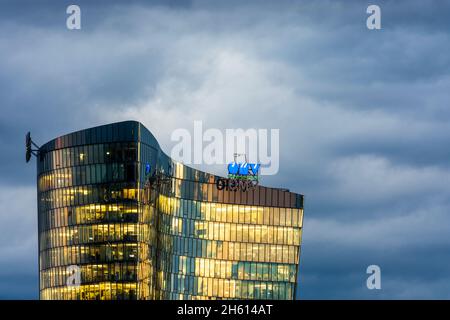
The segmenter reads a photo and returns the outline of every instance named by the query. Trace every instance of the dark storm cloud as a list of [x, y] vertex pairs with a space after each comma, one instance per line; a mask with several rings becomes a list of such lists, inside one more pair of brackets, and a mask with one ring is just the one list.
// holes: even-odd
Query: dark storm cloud
[[[203, 120], [206, 128], [281, 128], [280, 171], [277, 176], [263, 177], [263, 184], [286, 187], [306, 195], [305, 225], [301, 261], [300, 298], [449, 298], [450, 202], [448, 187], [449, 182], [450, 102], [450, 26], [448, 1], [377, 1], [382, 10], [382, 31], [368, 31], [365, 23], [367, 2], [355, 1], [157, 1], [107, 2], [77, 1], [82, 9], [82, 31], [68, 31], [65, 27], [65, 7], [72, 2], [48, 1], [3, 1], [0, 6], [0, 144], [3, 151], [0, 160], [0, 204], [2, 208], [0, 242], [0, 297], [36, 298], [37, 265], [34, 164], [24, 165], [23, 143], [25, 131], [31, 130], [35, 141], [42, 143], [64, 133], [111, 121], [133, 119], [143, 122], [155, 135], [169, 154], [172, 143], [169, 138], [172, 131], [179, 127], [191, 129], [193, 120]], [[382, 269], [382, 291], [369, 291], [365, 286], [366, 266], [378, 263]], [[24, 199], [19, 203], [9, 201], [17, 193]], [[243, 110], [248, 111], [248, 116], [241, 116]]]

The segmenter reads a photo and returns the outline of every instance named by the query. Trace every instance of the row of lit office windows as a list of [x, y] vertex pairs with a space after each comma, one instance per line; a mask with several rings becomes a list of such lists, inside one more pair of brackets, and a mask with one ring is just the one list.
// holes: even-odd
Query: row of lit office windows
[[138, 243], [109, 243], [108, 244], [96, 245], [83, 245], [51, 248], [40, 252], [40, 268], [41, 270], [53, 267], [68, 265], [85, 264], [90, 263], [94, 264], [108, 262], [119, 262], [124, 261], [133, 262], [138, 260]]
[[294, 283], [276, 282], [252, 281], [197, 277], [172, 274], [158, 274], [158, 279], [162, 278], [159, 289], [164, 292], [162, 296], [166, 294], [189, 294], [203, 296], [222, 298], [260, 299], [292, 299], [294, 290]]
[[[283, 281], [286, 282], [295, 282], [295, 265], [260, 263], [238, 262], [224, 261], [207, 259], [183, 257], [178, 256], [172, 258], [168, 264], [172, 264], [172, 270], [160, 269], [166, 273], [185, 275], [191, 275], [196, 277], [217, 278], [241, 280], [259, 280], [275, 282]], [[80, 276], [81, 284], [96, 282], [111, 281], [137, 281], [137, 272], [135, 263], [112, 263], [110, 264], [80, 265]], [[71, 278], [73, 271], [67, 267], [57, 267], [44, 270], [41, 273], [41, 289], [49, 287], [70, 285]], [[145, 271], [150, 275], [152, 272], [149, 266]], [[191, 262], [194, 269], [190, 270]]]
[[137, 160], [137, 153], [138, 145], [134, 142], [130, 142], [128, 143], [118, 143], [96, 144], [86, 145], [59, 149], [50, 151], [45, 153], [41, 165], [40, 172], [44, 172], [52, 170], [89, 164], [107, 163], [114, 162], [133, 162]]
[[129, 184], [123, 183], [122, 184], [96, 185], [90, 185], [50, 190], [45, 192], [39, 193], [39, 210], [49, 210], [62, 207], [71, 206], [86, 205], [94, 203], [100, 203], [104, 204], [111, 203], [131, 201], [137, 201], [138, 197], [138, 190]]
[[[144, 222], [143, 217], [145, 215], [154, 215], [154, 208], [149, 206], [143, 207], [140, 215], [138, 210], [139, 206], [135, 203], [116, 203], [105, 205], [95, 204], [79, 206], [58, 208], [45, 211], [40, 213], [39, 222], [40, 220], [40, 231], [67, 226], [87, 224], [118, 223], [116, 222], [131, 223]], [[149, 220], [148, 216], [145, 221]]]
[[[179, 290], [175, 291], [155, 290], [155, 298], [163, 300], [177, 300], [181, 299], [188, 300], [219, 299], [225, 298], [230, 299], [285, 299], [289, 300], [293, 298], [294, 289], [292, 284], [277, 283], [268, 283], [252, 281], [242, 281], [200, 278], [196, 287], [192, 282], [193, 289], [197, 288], [197, 292], [194, 295], [189, 292]], [[84, 285], [77, 287], [62, 287], [48, 288], [41, 290], [40, 294], [41, 300], [133, 300], [140, 299], [142, 296], [151, 297], [153, 289], [142, 290], [142, 295], [137, 295], [137, 284], [129, 283], [104, 282], [98, 284]], [[187, 283], [189, 289], [190, 282]], [[185, 286], [180, 284], [180, 288]]]
[[67, 286], [42, 289], [40, 295], [42, 300], [137, 300], [137, 283], [105, 282], [97, 284], [89, 284], [78, 286]]
[[[81, 284], [96, 282], [112, 281], [123, 282], [137, 281], [137, 271], [135, 263], [112, 263], [110, 264], [106, 264], [82, 265], [78, 266]], [[40, 280], [41, 289], [49, 287], [72, 285], [73, 275], [73, 270], [67, 267], [57, 267], [41, 271]]]
[[178, 238], [162, 234], [158, 235], [158, 250], [167, 252], [169, 254], [176, 254], [197, 257], [218, 259], [240, 261], [266, 262], [298, 264], [299, 246], [295, 246], [268, 244], [246, 243], [204, 240], [188, 238]]
[[276, 281], [295, 282], [296, 270], [297, 268], [295, 264], [285, 264], [265, 262], [256, 262], [238, 261], [220, 260], [176, 255], [161, 252], [160, 261], [158, 265], [158, 270], [168, 273], [205, 277], [231, 279], [244, 280], [253, 280]]
[[303, 217], [303, 209], [255, 206], [196, 201], [192, 200], [182, 199], [160, 195], [158, 198], [158, 210], [163, 213], [177, 217], [202, 220], [203, 221], [209, 221], [235, 223], [256, 224], [283, 226], [287, 226], [302, 227]]
[[41, 250], [55, 247], [104, 242], [134, 242], [138, 241], [138, 238], [146, 240], [149, 233], [149, 226], [144, 224], [140, 225], [132, 223], [116, 223], [114, 224], [109, 224], [87, 225], [57, 228], [41, 232], [39, 236], [40, 240], [40, 246]]
[[[269, 262], [296, 264], [298, 263], [298, 247], [293, 246], [255, 244], [210, 241], [204, 240], [182, 239], [191, 246], [191, 250], [187, 252], [178, 249], [177, 247], [173, 248], [167, 242], [167, 237], [159, 238], [160, 244], [159, 248], [160, 252], [164, 251], [170, 254], [184, 254], [194, 257], [212, 258], [217, 259], [240, 261]], [[51, 248], [40, 252], [41, 262], [41, 269], [64, 265], [121, 261], [134, 261], [138, 260], [137, 243], [107, 243], [100, 245], [83, 245]], [[152, 254], [143, 249], [140, 255], [143, 259], [147, 258]]]
[[299, 228], [258, 225], [227, 223], [213, 222], [198, 220], [185, 219], [173, 217], [162, 214], [160, 217], [158, 231], [169, 235], [185, 237], [191, 237], [201, 239], [258, 243], [278, 244], [295, 245], [299, 245], [301, 240], [301, 229]]
[[111, 163], [109, 164], [104, 164], [86, 165], [54, 170], [40, 175], [38, 178], [38, 187], [41, 192], [61, 188], [93, 184], [100, 184], [120, 182], [136, 182], [138, 163]]
[[[103, 219], [107, 211], [112, 219], [118, 219], [128, 217], [122, 213], [136, 213], [138, 208], [137, 204], [130, 203], [125, 207], [125, 201], [133, 201], [138, 199], [139, 189], [131, 188], [127, 185], [125, 186], [117, 185], [115, 191], [105, 187], [94, 187], [90, 186], [58, 189], [40, 194], [41, 202], [41, 216], [53, 215], [56, 211], [55, 219], [59, 219], [54, 225], [52, 217], [44, 218], [43, 224], [44, 228], [56, 226], [68, 225], [70, 219], [70, 224], [86, 223], [90, 221]], [[303, 209], [250, 206], [203, 202], [158, 196], [158, 208], [160, 212], [179, 217], [209, 221], [286, 226], [297, 226], [301, 227], [303, 218]], [[108, 199], [115, 203], [101, 204], [99, 199]], [[57, 209], [73, 206], [74, 207], [61, 210]]]

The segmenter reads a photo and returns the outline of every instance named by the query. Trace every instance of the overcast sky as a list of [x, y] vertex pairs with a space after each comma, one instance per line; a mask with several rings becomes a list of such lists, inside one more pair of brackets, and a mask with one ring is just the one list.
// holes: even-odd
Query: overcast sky
[[[111, 1], [4, 1], [0, 3], [0, 243], [0, 298], [38, 299], [36, 172], [34, 163], [24, 164], [24, 134], [30, 129], [36, 143], [42, 144], [55, 137], [72, 131], [106, 123], [131, 119], [140, 121], [153, 133], [168, 154], [173, 146], [169, 135], [177, 128], [192, 129], [194, 120], [202, 120], [205, 128], [280, 128], [280, 170], [277, 176], [264, 177], [262, 184], [286, 188], [305, 195], [305, 215], [300, 274], [300, 298], [349, 299], [450, 298], [450, 75], [450, 1], [220, 1], [156, 1], [152, 3], [133, 1], [126, 5]], [[82, 30], [66, 29], [66, 6], [73, 3], [79, 4], [82, 12]], [[369, 4], [381, 5], [382, 29], [371, 31], [366, 28], [366, 9]], [[382, 274], [382, 290], [368, 290], [366, 268], [372, 264], [380, 265]]]

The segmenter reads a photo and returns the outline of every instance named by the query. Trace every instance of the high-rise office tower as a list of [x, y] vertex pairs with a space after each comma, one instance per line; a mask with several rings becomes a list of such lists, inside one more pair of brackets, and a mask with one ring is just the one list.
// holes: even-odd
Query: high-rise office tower
[[217, 176], [196, 170], [174, 161], [162, 152], [156, 139], [142, 124], [134, 121], [128, 121], [91, 128], [65, 135], [50, 141], [39, 148], [37, 157], [40, 299], [293, 299], [296, 291], [303, 217], [303, 196], [280, 189], [259, 186], [247, 191], [228, 191], [217, 187]]

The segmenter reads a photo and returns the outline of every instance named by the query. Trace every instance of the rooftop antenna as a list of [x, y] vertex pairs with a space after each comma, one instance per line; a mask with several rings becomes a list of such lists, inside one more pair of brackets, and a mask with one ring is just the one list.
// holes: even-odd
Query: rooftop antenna
[[[25, 141], [26, 149], [26, 163], [28, 163], [30, 161], [31, 157], [31, 155], [37, 156], [39, 152], [39, 146], [32, 141], [30, 132], [27, 132]], [[32, 149], [32, 146], [36, 148], [38, 149]]]
[[247, 158], [246, 154], [242, 153], [234, 153], [234, 163], [238, 163], [236, 161], [237, 157], [239, 157], [244, 156], [245, 162], [246, 164], [247, 162]]

